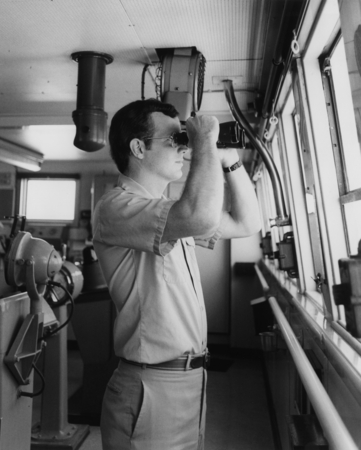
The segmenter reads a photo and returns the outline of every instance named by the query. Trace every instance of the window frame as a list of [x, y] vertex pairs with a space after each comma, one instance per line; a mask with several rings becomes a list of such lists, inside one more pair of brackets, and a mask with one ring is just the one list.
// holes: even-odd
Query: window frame
[[76, 226], [79, 220], [79, 205], [80, 183], [80, 174], [45, 173], [22, 173], [17, 172], [16, 183], [17, 187], [16, 192], [16, 201], [15, 210], [20, 214], [22, 213], [21, 208], [22, 198], [21, 200], [22, 190], [22, 184], [28, 180], [74, 180], [76, 183], [75, 201], [74, 212], [74, 219], [70, 220], [32, 219], [26, 219], [27, 223], [39, 225], [50, 225], [54, 226], [59, 225], [65, 225]]
[[[294, 56], [294, 63], [301, 78], [300, 95], [306, 118], [303, 126], [306, 130], [309, 150], [309, 159], [312, 163], [314, 197], [318, 215], [319, 247], [324, 269], [323, 274], [322, 295], [317, 288], [317, 276], [313, 269], [313, 256], [307, 211], [306, 197], [302, 175], [296, 132], [292, 115], [294, 111], [290, 95], [293, 91], [293, 82], [286, 84], [281, 103], [276, 109], [280, 112], [281, 153], [288, 168], [286, 172], [286, 183], [289, 195], [292, 221], [299, 272], [298, 291], [311, 300], [328, 318], [336, 320], [340, 318], [340, 312], [333, 300], [332, 286], [340, 282], [338, 260], [345, 255], [343, 243], [334, 245], [338, 237], [344, 230], [340, 210], [336, 174], [330, 175], [329, 170], [335, 172], [328, 123], [318, 59], [339, 21], [339, 12], [337, 0], [334, 0], [323, 4], [314, 27], [310, 32], [305, 48], [300, 54]], [[335, 211], [338, 216], [335, 221], [332, 216]], [[331, 221], [326, 218], [332, 217]]]
[[294, 124], [295, 103], [293, 89], [290, 88], [280, 115], [280, 147], [281, 155], [284, 161], [286, 177], [285, 183], [290, 201], [290, 210], [292, 219], [292, 226], [294, 234], [299, 276], [298, 281], [298, 291], [308, 296], [318, 308], [322, 308], [322, 299], [312, 278], [314, 274], [313, 265], [313, 258], [307, 213], [306, 200], [304, 193], [303, 171], [299, 153], [299, 146], [297, 140], [297, 133]]
[[331, 58], [338, 45], [342, 45], [341, 41], [342, 37], [341, 29], [339, 29], [334, 39], [326, 47], [319, 59], [320, 64], [320, 68], [323, 74], [322, 78], [324, 90], [325, 100], [328, 107], [327, 110], [330, 127], [330, 133], [336, 169], [340, 197], [339, 197], [343, 222], [348, 256], [351, 256], [351, 246], [349, 236], [346, 215], [344, 205], [361, 200], [361, 187], [353, 190], [349, 189], [348, 179], [341, 128], [339, 121], [339, 116], [335, 91], [335, 86], [332, 74], [332, 67], [330, 63]]
[[336, 35], [339, 28], [339, 6], [336, 0], [325, 2], [317, 23], [313, 29], [307, 47], [302, 54], [301, 66], [304, 79], [303, 84], [306, 94], [308, 106], [308, 125], [310, 137], [310, 144], [316, 178], [317, 194], [317, 206], [320, 213], [320, 231], [323, 247], [323, 254], [328, 288], [329, 300], [326, 304], [330, 318], [337, 321], [343, 320], [342, 311], [336, 305], [333, 297], [332, 286], [340, 283], [340, 277], [338, 261], [346, 256], [345, 230], [340, 207], [338, 184], [329, 129], [329, 124], [326, 104], [323, 90], [322, 75], [319, 64], [319, 59], [330, 41]]

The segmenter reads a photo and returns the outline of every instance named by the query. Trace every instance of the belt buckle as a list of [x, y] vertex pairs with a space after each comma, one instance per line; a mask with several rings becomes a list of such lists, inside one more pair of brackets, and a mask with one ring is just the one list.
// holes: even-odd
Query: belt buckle
[[206, 349], [204, 359], [204, 364], [203, 366], [206, 370], [210, 365], [211, 356], [210, 353], [208, 349]]

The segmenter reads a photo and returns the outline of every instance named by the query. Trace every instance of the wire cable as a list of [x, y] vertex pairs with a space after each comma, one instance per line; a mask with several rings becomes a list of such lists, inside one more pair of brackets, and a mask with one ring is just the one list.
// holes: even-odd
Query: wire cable
[[29, 397], [32, 398], [34, 397], [42, 394], [45, 388], [45, 383], [46, 385], [45, 379], [43, 375], [40, 371], [36, 366], [35, 363], [32, 363], [32, 366], [34, 370], [39, 376], [42, 382], [42, 385], [39, 391], [35, 392], [25, 392], [21, 390], [19, 390], [19, 396]]
[[48, 285], [51, 290], [56, 298], [57, 298], [56, 294], [52, 288], [52, 286], [55, 286], [60, 288], [64, 290], [68, 297], [70, 301], [71, 306], [71, 310], [68, 317], [65, 322], [55, 329], [50, 331], [44, 336], [41, 338], [44, 340], [56, 333], [66, 326], [70, 321], [73, 315], [74, 311], [74, 301], [72, 296], [69, 292], [64, 286], [57, 282], [53, 281], [48, 281]]

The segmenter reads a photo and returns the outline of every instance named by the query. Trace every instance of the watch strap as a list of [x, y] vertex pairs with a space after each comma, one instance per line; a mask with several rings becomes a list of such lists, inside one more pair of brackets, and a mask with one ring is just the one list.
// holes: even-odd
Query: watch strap
[[225, 167], [223, 168], [223, 172], [228, 173], [234, 171], [243, 165], [243, 164], [239, 159], [237, 162], [229, 167]]

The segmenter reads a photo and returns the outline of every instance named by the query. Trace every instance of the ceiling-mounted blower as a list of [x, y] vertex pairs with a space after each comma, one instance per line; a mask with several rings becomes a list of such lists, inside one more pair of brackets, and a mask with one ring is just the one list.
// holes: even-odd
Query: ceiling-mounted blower
[[[170, 103], [176, 108], [179, 113], [179, 119], [183, 125], [191, 115], [191, 112], [198, 112], [201, 106], [203, 94], [206, 62], [205, 57], [194, 47], [184, 48], [169, 49], [162, 59], [161, 90], [161, 100], [166, 103]], [[244, 135], [237, 122], [233, 121], [220, 124], [220, 131], [217, 143], [217, 148], [222, 148], [233, 147], [237, 148], [244, 147]], [[182, 144], [187, 145], [188, 139], [184, 132], [180, 137]]]
[[200, 109], [202, 101], [204, 82], [206, 59], [194, 46], [188, 48], [181, 48], [171, 49], [164, 57], [162, 63], [162, 80], [161, 82], [162, 102], [173, 104], [179, 113], [180, 122], [184, 122], [189, 118], [192, 111], [196, 112]]
[[107, 138], [107, 114], [104, 110], [105, 76], [105, 66], [113, 61], [113, 57], [105, 53], [100, 53], [89, 51], [75, 52], [71, 56], [73, 60], [79, 64], [78, 73], [77, 109], [72, 114], [73, 120], [76, 126], [76, 135], [74, 141], [74, 145], [78, 148], [87, 152], [91, 152], [99, 150], [105, 146]]

